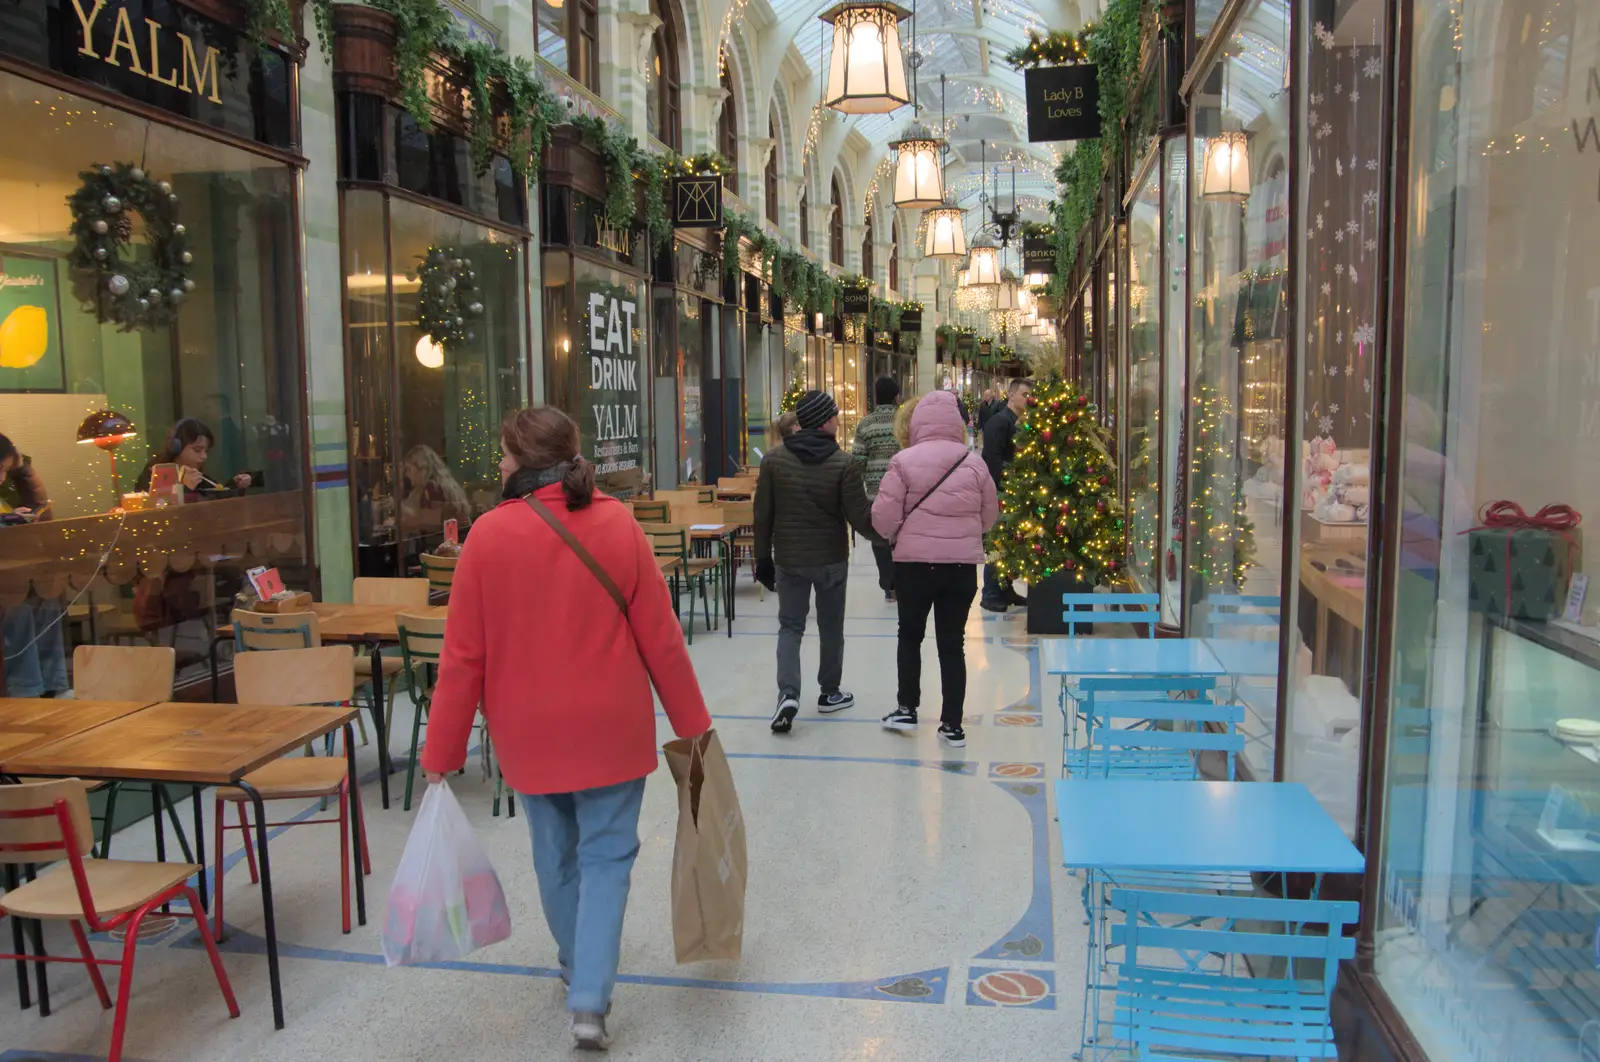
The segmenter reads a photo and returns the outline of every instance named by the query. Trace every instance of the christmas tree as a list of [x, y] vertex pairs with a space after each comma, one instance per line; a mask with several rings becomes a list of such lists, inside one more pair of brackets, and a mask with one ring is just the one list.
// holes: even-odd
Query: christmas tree
[[787, 389], [780, 399], [780, 412], [790, 412], [794, 410], [807, 389], [802, 375], [797, 373], [792, 378]]
[[1114, 462], [1109, 455], [1106, 431], [1095, 420], [1096, 407], [1071, 384], [1054, 377], [1036, 386], [1015, 437], [1016, 456], [1007, 469], [1001, 496], [1001, 517], [991, 535], [991, 546], [999, 555], [997, 566], [1003, 582], [1021, 578], [1034, 585], [1053, 575], [1073, 575], [1089, 588], [1110, 580], [1121, 571], [1124, 552], [1124, 523], [1117, 497]]
[[1231, 403], [1224, 394], [1211, 385], [1202, 383], [1197, 389], [1194, 463], [1203, 491], [1191, 500], [1188, 526], [1194, 533], [1189, 561], [1192, 574], [1204, 588], [1223, 587], [1239, 589], [1256, 553], [1253, 524], [1247, 517], [1243, 486], [1247, 475], [1235, 444], [1239, 428]]

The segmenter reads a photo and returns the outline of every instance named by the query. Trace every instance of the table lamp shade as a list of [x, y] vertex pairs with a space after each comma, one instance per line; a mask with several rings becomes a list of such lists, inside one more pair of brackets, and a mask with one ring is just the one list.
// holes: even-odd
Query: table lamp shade
[[928, 211], [926, 217], [925, 256], [932, 258], [960, 258], [966, 256], [967, 250], [964, 228], [964, 210], [954, 206], [941, 206]]
[[1224, 132], [1212, 139], [1207, 145], [1202, 182], [1202, 197], [1211, 200], [1242, 202], [1250, 195], [1250, 165], [1246, 135], [1242, 132]]
[[909, 128], [902, 139], [889, 145], [895, 152], [895, 177], [893, 201], [899, 208], [927, 208], [940, 206], [943, 202], [942, 175], [939, 156], [941, 141], [935, 139], [927, 129], [919, 124]]
[[824, 102], [829, 107], [847, 114], [888, 113], [910, 102], [898, 25], [910, 12], [892, 3], [876, 2], [841, 3], [820, 15], [820, 19], [833, 25], [833, 44], [829, 62]]
[[113, 449], [135, 434], [133, 424], [122, 414], [109, 410], [102, 410], [90, 414], [80, 424], [77, 431], [77, 442], [82, 443], [91, 443], [105, 450]]

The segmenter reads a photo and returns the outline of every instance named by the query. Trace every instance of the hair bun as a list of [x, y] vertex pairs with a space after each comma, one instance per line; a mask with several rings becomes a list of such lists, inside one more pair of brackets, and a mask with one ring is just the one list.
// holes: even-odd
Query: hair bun
[[595, 466], [584, 458], [580, 453], [573, 458], [562, 480], [563, 489], [566, 496], [568, 511], [575, 511], [586, 507], [592, 503], [595, 486], [596, 473]]

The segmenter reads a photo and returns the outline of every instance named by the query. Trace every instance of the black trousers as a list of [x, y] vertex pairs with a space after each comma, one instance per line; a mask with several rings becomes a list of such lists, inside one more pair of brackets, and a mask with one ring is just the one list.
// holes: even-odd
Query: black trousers
[[895, 589], [895, 564], [893, 560], [893, 546], [872, 545], [872, 550], [878, 571], [880, 591], [888, 592]]
[[977, 591], [977, 565], [968, 564], [895, 563], [894, 568], [899, 620], [898, 651], [899, 706], [917, 710], [921, 700], [921, 649], [930, 610], [933, 614], [942, 690], [941, 722], [955, 728], [962, 725], [967, 674], [964, 653], [964, 627]]

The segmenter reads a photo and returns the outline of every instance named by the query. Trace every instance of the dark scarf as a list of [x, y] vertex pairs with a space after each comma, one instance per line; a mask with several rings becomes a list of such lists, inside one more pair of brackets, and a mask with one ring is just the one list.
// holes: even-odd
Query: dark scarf
[[561, 482], [574, 465], [575, 461], [565, 461], [549, 467], [540, 469], [521, 468], [507, 479], [503, 488], [502, 495], [504, 500], [516, 500], [547, 486]]

